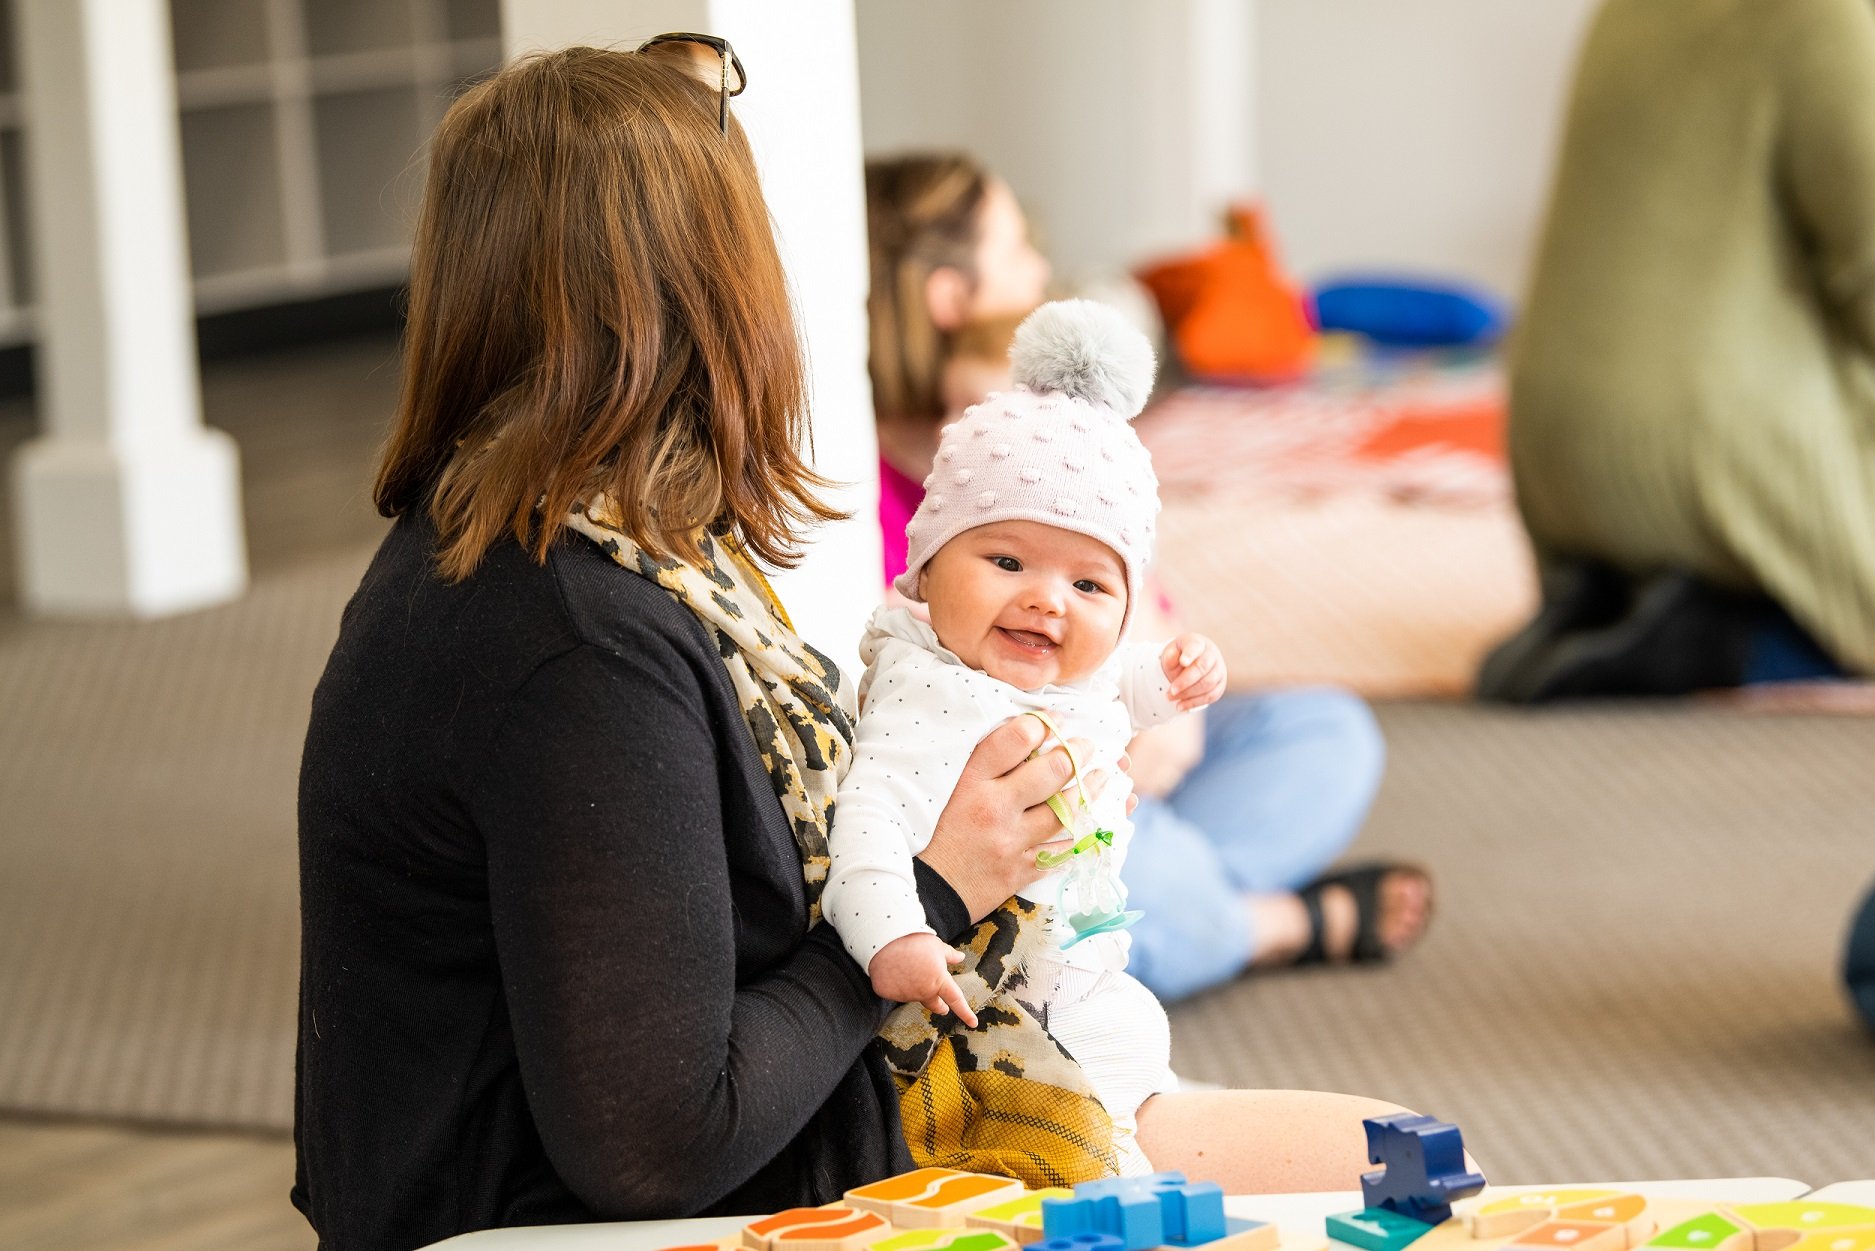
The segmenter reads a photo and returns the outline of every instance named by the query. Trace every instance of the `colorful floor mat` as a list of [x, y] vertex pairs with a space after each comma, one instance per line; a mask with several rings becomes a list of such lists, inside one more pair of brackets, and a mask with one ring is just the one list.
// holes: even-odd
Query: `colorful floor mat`
[[[1173, 393], [1139, 418], [1139, 433], [1152, 452], [1166, 503], [1160, 538], [1160, 573], [1190, 623], [1220, 641], [1238, 688], [1331, 681], [1373, 698], [1459, 697], [1468, 693], [1484, 652], [1527, 620], [1537, 601], [1528, 546], [1516, 517], [1504, 447], [1504, 397], [1501, 373], [1491, 361], [1346, 367], [1306, 383], [1270, 389], [1190, 388]], [[1875, 682], [1805, 682], [1709, 693], [1701, 699], [1739, 712], [1875, 716]]]
[[1536, 604], [1527, 544], [1517, 523], [1503, 450], [1503, 390], [1500, 372], [1489, 362], [1454, 367], [1371, 370], [1273, 389], [1190, 388], [1174, 393], [1140, 417], [1139, 433], [1152, 452], [1166, 504], [1160, 539], [1162, 576], [1192, 624], [1219, 639], [1239, 687], [1331, 681], [1380, 698], [1463, 695], [1486, 648], [1521, 624]]

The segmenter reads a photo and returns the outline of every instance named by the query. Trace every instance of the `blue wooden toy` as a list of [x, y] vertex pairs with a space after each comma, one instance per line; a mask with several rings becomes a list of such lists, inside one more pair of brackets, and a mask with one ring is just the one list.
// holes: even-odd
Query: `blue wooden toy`
[[1071, 1199], [1045, 1199], [1042, 1204], [1043, 1233], [1047, 1241], [1087, 1234], [1104, 1234], [1117, 1238], [1121, 1244], [1118, 1251], [1138, 1251], [1159, 1246], [1164, 1242], [1164, 1221], [1157, 1198], [1147, 1193], [1125, 1193], [1090, 1196], [1082, 1193], [1083, 1187], [1097, 1183], [1080, 1183]]
[[1163, 1172], [1142, 1177], [1112, 1178], [1078, 1184], [1072, 1198], [1043, 1200], [1042, 1209], [1043, 1227], [1046, 1238], [1090, 1232], [1110, 1234], [1121, 1239], [1121, 1251], [1139, 1251], [1162, 1246], [1192, 1248], [1221, 1239], [1229, 1232], [1224, 1212], [1222, 1187], [1216, 1182], [1188, 1182], [1181, 1172]]
[[1024, 1251], [1122, 1251], [1123, 1245], [1121, 1239], [1115, 1235], [1095, 1232], [1084, 1232], [1074, 1234], [1048, 1237], [1042, 1240], [1028, 1244]]
[[1361, 1182], [1366, 1207], [1384, 1209], [1431, 1226], [1450, 1219], [1452, 1201], [1477, 1193], [1486, 1184], [1483, 1176], [1467, 1171], [1460, 1131], [1455, 1125], [1427, 1116], [1406, 1113], [1364, 1120], [1370, 1162], [1382, 1165], [1382, 1170], [1362, 1174]]

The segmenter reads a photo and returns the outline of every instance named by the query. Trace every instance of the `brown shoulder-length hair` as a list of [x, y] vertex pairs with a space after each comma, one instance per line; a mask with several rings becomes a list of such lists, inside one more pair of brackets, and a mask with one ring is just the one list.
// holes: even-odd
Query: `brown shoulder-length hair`
[[814, 494], [828, 484], [799, 454], [806, 425], [806, 372], [791, 300], [752, 155], [739, 123], [719, 132], [715, 88], [699, 80], [688, 44], [639, 53], [578, 47], [526, 57], [469, 90], [452, 106], [436, 132], [412, 259], [402, 393], [375, 487], [376, 506], [388, 517], [426, 506], [439, 529], [439, 568], [450, 581], [467, 577], [495, 541], [510, 533], [543, 562], [573, 506], [609, 495], [628, 535], [652, 553], [696, 560], [700, 530], [732, 535], [757, 559], [782, 568], [797, 562], [799, 530], [843, 515]]
[[982, 209], [990, 183], [990, 173], [976, 160], [959, 153], [931, 153], [874, 159], [866, 164], [866, 183], [871, 280], [868, 303], [870, 336], [869, 369], [877, 412], [934, 418], [943, 414], [942, 369], [951, 347], [950, 336], [932, 321], [927, 300], [929, 275], [941, 268], [955, 268], [973, 285], [977, 278], [975, 256], [982, 231]]

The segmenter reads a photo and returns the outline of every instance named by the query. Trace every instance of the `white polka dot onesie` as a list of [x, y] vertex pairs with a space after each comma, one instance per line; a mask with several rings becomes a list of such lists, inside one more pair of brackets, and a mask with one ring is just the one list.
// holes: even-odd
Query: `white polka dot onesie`
[[[1026, 691], [970, 668], [940, 644], [932, 628], [903, 608], [875, 612], [859, 651], [866, 665], [852, 766], [840, 787], [830, 842], [831, 863], [821, 908], [854, 959], [865, 968], [884, 945], [909, 933], [930, 933], [915, 886], [913, 859], [925, 847], [973, 749], [984, 736], [1012, 717], [1035, 709], [1047, 713], [1064, 735], [1093, 743], [1092, 759], [1080, 761], [1083, 772], [1105, 768], [1114, 775], [1094, 805], [1094, 821], [1115, 835], [1111, 853], [1122, 864], [1133, 829], [1125, 811], [1131, 783], [1114, 766], [1135, 731], [1179, 715], [1170, 700], [1157, 644], [1122, 645], [1103, 668], [1084, 681]], [[1120, 930], [1047, 951], [1021, 996], [1079, 1062], [1129, 1147], [1133, 1114], [1147, 1096], [1171, 1087], [1168, 1026], [1157, 1000], [1124, 970], [1130, 939]], [[1057, 901], [1060, 876], [1048, 876], [1020, 893], [1051, 908]], [[1056, 941], [1072, 933], [1055, 921]]]

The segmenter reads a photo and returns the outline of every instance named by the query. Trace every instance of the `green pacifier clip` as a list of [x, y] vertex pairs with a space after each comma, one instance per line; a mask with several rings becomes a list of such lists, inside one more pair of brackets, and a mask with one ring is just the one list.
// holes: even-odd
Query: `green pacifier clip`
[[[1092, 850], [1097, 846], [1111, 846], [1114, 836], [1111, 830], [1097, 829], [1077, 840], [1070, 848], [1057, 852], [1042, 851], [1037, 854], [1036, 863], [1039, 869], [1050, 870], [1066, 864], [1075, 856]], [[1047, 713], [1032, 710], [1023, 714], [1035, 717], [1054, 736], [1069, 759], [1080, 809], [1091, 809], [1091, 802], [1078, 762], [1064, 735]], [[1076, 828], [1074, 810], [1060, 792], [1049, 796], [1046, 802], [1066, 831], [1072, 836]]]
[[[1095, 935], [1127, 928], [1144, 914], [1123, 909], [1125, 894], [1103, 854], [1113, 846], [1114, 832], [1098, 827], [1061, 852], [1037, 852], [1037, 868], [1049, 871], [1067, 865], [1076, 865], [1062, 881], [1061, 913], [1067, 918], [1074, 934], [1062, 943], [1063, 949]], [[1067, 745], [1066, 737], [1045, 712], [1030, 711], [1053, 735], [1069, 758], [1080, 810], [1091, 809], [1091, 801], [1075, 755]], [[1091, 908], [1085, 903], [1080, 911], [1069, 906], [1069, 883], [1079, 877], [1084, 888], [1090, 874], [1097, 888]], [[1048, 798], [1048, 805], [1071, 837], [1076, 832], [1075, 811], [1059, 792]], [[1089, 858], [1076, 864], [1076, 858], [1085, 855]]]

